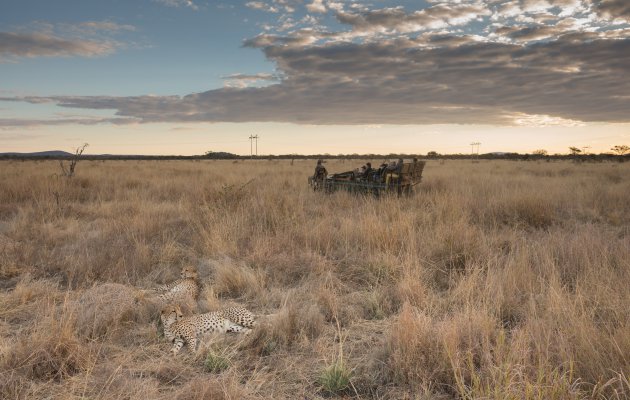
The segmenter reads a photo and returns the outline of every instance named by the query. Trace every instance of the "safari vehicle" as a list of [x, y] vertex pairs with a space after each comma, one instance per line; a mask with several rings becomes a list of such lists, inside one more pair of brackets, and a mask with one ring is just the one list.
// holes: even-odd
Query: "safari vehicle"
[[422, 173], [425, 165], [425, 161], [415, 161], [408, 163], [403, 163], [398, 172], [388, 170], [384, 168], [375, 169], [368, 173], [363, 173], [358, 169], [356, 170], [332, 174], [317, 179], [312, 176], [308, 178], [309, 185], [316, 191], [322, 191], [329, 193], [341, 190], [352, 192], [373, 194], [377, 196], [384, 193], [411, 194], [416, 184], [421, 183]]

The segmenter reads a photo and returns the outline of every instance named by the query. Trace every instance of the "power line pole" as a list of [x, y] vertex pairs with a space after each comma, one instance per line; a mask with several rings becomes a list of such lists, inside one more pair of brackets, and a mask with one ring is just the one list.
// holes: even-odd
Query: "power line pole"
[[255, 140], [256, 157], [258, 155], [257, 144], [257, 143], [259, 136], [257, 135], [251, 135], [249, 136], [250, 144], [250, 158], [254, 159], [253, 158], [254, 153], [253, 150], [253, 141]]
[[256, 156], [258, 156], [258, 152], [257, 145], [259, 136], [257, 135], [254, 136], [255, 142], [255, 152]]
[[479, 152], [480, 142], [472, 142], [471, 144], [470, 142], [471, 148], [471, 158], [475, 159], [475, 145], [477, 148], [476, 155], [478, 160]]

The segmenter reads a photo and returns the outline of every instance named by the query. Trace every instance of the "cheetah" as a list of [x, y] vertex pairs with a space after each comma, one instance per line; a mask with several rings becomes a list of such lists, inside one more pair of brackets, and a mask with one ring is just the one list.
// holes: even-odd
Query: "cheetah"
[[223, 316], [221, 312], [213, 312], [188, 316], [184, 317], [179, 306], [175, 306], [169, 305], [162, 310], [161, 314], [161, 318], [164, 329], [164, 335], [173, 345], [171, 351], [173, 355], [177, 355], [185, 343], [191, 352], [197, 350], [198, 337], [205, 333], [212, 333], [210, 332], [223, 333], [231, 332], [238, 333], [243, 332], [248, 333], [250, 329], [241, 325], [236, 324]]
[[200, 282], [198, 278], [197, 268], [190, 266], [182, 268], [181, 278], [169, 284], [161, 285], [155, 289], [159, 292], [163, 292], [158, 296], [165, 304], [189, 295], [194, 300], [198, 299], [200, 291]]
[[227, 319], [233, 323], [241, 326], [247, 328], [253, 328], [256, 324], [254, 316], [250, 311], [245, 308], [241, 306], [234, 306], [232, 307], [226, 308], [219, 311], [218, 312], [223, 318]]
[[[214, 312], [222, 317], [237, 325], [250, 329], [254, 328], [256, 325], [255, 316], [248, 310], [241, 306], [233, 306]], [[170, 326], [171, 324], [184, 317], [180, 305], [169, 305], [163, 309], [161, 317], [163, 327]]]
[[172, 341], [172, 336], [170, 333], [170, 327], [171, 325], [184, 317], [183, 313], [179, 305], [168, 305], [161, 310], [160, 320], [164, 329], [165, 335], [169, 341]]

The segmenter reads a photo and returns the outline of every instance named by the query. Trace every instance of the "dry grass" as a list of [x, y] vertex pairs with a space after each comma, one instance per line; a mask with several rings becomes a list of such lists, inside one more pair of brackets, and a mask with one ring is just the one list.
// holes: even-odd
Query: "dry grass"
[[[311, 192], [305, 183], [314, 163], [305, 161], [212, 161], [80, 162], [74, 179], [58, 178], [55, 162], [0, 162], [0, 398], [188, 399], [315, 398], [337, 395], [359, 398], [566, 399], [630, 399], [630, 164], [577, 164], [566, 162], [428, 162], [422, 184], [414, 197], [373, 199], [341, 193], [329, 196]], [[213, 337], [199, 353], [172, 358], [157, 328], [158, 305], [143, 290], [174, 279], [183, 265], [196, 265], [204, 284], [199, 307], [202, 312], [238, 302], [264, 318], [248, 337]], [[326, 165], [330, 171], [347, 170], [359, 163], [336, 161]]]

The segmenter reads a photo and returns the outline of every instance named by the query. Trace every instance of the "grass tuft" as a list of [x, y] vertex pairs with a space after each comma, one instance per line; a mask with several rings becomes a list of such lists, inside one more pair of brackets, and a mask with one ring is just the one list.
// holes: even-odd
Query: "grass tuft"
[[319, 377], [318, 382], [324, 391], [330, 394], [339, 394], [349, 389], [351, 380], [351, 371], [340, 361], [338, 361], [325, 368]]
[[218, 374], [226, 370], [230, 367], [230, 363], [229, 359], [222, 354], [220, 354], [212, 349], [208, 351], [206, 358], [204, 362], [204, 367], [207, 372]]

